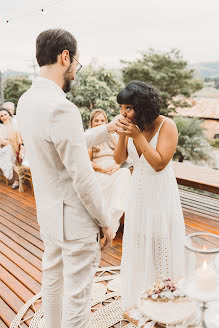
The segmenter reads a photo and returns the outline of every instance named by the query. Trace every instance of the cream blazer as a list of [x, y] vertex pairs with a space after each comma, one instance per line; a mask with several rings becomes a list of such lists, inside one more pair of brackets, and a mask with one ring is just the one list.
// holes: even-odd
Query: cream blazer
[[87, 148], [107, 141], [109, 136], [106, 127], [102, 126], [88, 130], [86, 134], [84, 133], [81, 116], [77, 107], [67, 99], [65, 94], [61, 88], [53, 81], [40, 77], [35, 79], [29, 90], [23, 94], [19, 100], [17, 111], [17, 123], [23, 139], [32, 175], [37, 211], [37, 216], [41, 231], [49, 237], [59, 240], [73, 240], [88, 237], [98, 232], [100, 227], [107, 227], [110, 223], [110, 218], [107, 212], [102, 194], [90, 161]]

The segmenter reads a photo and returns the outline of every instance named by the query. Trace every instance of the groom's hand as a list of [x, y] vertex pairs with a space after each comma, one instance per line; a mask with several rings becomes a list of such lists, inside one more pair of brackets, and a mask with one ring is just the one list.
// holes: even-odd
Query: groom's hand
[[105, 227], [107, 228], [101, 228], [104, 236], [105, 238], [104, 244], [101, 246], [101, 250], [103, 250], [107, 248], [112, 245], [113, 235], [113, 233], [110, 227]]
[[115, 116], [111, 122], [107, 124], [107, 129], [109, 133], [113, 133], [117, 131], [115, 130], [119, 127], [117, 127], [117, 123], [118, 123], [120, 119], [125, 118], [120, 114], [116, 116]]

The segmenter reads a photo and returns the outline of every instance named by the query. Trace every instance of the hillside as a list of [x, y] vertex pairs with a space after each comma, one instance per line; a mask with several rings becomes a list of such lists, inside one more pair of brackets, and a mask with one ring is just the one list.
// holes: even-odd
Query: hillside
[[197, 75], [203, 78], [211, 78], [219, 76], [219, 61], [215, 62], [211, 62], [195, 63], [189, 66], [192, 68], [197, 72]]

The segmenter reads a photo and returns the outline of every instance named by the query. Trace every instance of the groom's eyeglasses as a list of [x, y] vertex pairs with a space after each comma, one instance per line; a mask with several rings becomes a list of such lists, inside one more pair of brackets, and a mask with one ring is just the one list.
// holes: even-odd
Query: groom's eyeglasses
[[71, 59], [72, 57], [74, 61], [75, 60], [77, 63], [76, 69], [76, 73], [77, 73], [81, 70], [82, 66], [77, 59], [73, 56], [72, 55], [70, 51], [68, 49], [69, 53]]
[[73, 58], [77, 63], [76, 69], [76, 73], [77, 73], [81, 70], [82, 66], [74, 56]]

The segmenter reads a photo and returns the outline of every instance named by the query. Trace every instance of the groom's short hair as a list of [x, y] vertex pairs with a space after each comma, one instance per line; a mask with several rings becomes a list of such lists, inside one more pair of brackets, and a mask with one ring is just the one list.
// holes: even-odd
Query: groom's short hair
[[50, 29], [44, 31], [39, 34], [36, 41], [36, 55], [37, 61], [40, 67], [43, 66], [53, 64], [57, 62], [57, 56], [63, 52], [63, 50], [69, 50], [70, 58], [72, 63], [73, 58], [76, 54], [77, 48], [77, 42], [74, 36], [69, 32], [65, 30], [61, 29]]

